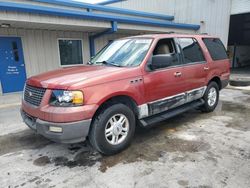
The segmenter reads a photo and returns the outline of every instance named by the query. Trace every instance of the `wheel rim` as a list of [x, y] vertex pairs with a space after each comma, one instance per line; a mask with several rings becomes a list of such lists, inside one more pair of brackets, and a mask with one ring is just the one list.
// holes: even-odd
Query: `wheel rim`
[[208, 101], [207, 101], [209, 106], [211, 106], [211, 107], [215, 105], [217, 98], [217, 92], [215, 88], [213, 87], [209, 89], [208, 94]]
[[117, 145], [123, 142], [126, 138], [128, 134], [129, 130], [129, 122], [126, 116], [122, 114], [117, 114], [113, 116], [108, 120], [108, 121], [105, 127], [105, 137], [108, 142], [113, 145]]

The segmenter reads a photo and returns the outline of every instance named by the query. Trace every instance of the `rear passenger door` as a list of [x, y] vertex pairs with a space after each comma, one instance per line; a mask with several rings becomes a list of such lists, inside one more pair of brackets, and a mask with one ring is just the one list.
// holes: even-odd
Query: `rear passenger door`
[[188, 100], [187, 102], [200, 98], [205, 90], [206, 83], [206, 79], [208, 75], [209, 69], [208, 63], [207, 63], [202, 50], [198, 42], [195, 38], [178, 38], [178, 42], [181, 49], [182, 54], [183, 68], [182, 73], [184, 81], [185, 89], [188, 93]]

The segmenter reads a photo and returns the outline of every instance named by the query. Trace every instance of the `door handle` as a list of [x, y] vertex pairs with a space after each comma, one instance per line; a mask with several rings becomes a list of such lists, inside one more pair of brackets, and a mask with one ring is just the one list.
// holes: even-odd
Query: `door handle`
[[180, 72], [175, 72], [174, 75], [175, 77], [179, 77], [183, 74]]
[[209, 67], [204, 67], [204, 71], [205, 71], [209, 70]]

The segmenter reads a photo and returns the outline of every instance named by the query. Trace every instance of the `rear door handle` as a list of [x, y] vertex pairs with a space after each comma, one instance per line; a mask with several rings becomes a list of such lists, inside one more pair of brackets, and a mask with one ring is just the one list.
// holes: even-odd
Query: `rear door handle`
[[205, 72], [206, 71], [209, 70], [209, 67], [204, 67]]
[[175, 77], [179, 77], [183, 74], [180, 72], [175, 72], [174, 75]]

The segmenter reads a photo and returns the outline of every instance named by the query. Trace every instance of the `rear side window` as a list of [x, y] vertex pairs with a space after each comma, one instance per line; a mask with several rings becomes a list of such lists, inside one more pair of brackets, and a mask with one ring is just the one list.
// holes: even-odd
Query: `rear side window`
[[214, 61], [219, 60], [228, 59], [226, 51], [224, 46], [220, 39], [214, 38], [203, 38], [203, 42], [204, 42], [211, 56]]
[[201, 62], [205, 61], [205, 59], [203, 55], [202, 51], [196, 39], [190, 38], [179, 38], [179, 42], [183, 52], [184, 59], [184, 63], [186, 64], [190, 63]]

